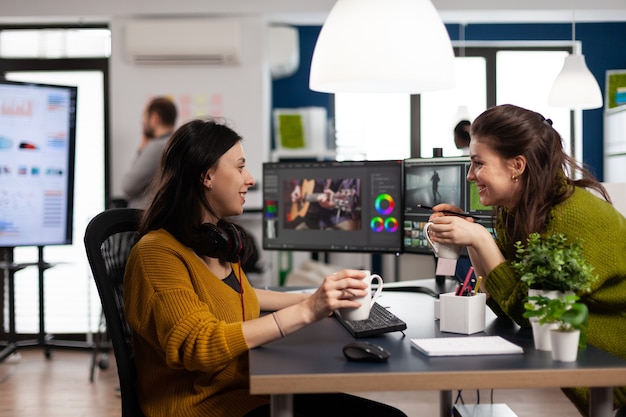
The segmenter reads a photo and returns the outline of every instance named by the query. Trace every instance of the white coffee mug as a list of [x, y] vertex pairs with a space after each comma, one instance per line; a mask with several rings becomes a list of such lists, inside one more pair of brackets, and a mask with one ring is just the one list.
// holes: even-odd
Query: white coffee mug
[[[362, 270], [367, 274], [363, 281], [369, 285], [366, 289], [367, 294], [362, 297], [354, 298], [354, 300], [360, 302], [362, 306], [355, 308], [344, 308], [339, 311], [342, 317], [349, 321], [365, 320], [369, 318], [371, 308], [379, 296], [383, 288], [383, 280], [381, 276], [377, 274], [370, 274], [370, 270]], [[378, 285], [373, 296], [372, 295], [372, 280], [378, 280]]]
[[429, 236], [428, 232], [428, 228], [434, 223], [429, 222], [425, 224], [423, 229], [423, 233], [428, 242], [433, 249], [435, 255], [439, 258], [451, 259], [455, 260], [459, 258], [462, 247], [461, 245], [449, 244], [445, 244], [432, 241]]

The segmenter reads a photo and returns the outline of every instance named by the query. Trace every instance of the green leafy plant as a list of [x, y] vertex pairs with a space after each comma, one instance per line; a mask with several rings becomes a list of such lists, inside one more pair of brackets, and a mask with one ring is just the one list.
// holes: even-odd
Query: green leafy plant
[[586, 344], [586, 331], [589, 312], [587, 306], [583, 303], [577, 302], [580, 298], [574, 294], [567, 294], [558, 298], [550, 298], [543, 296], [531, 296], [526, 298], [524, 306], [525, 311], [523, 315], [526, 318], [537, 318], [540, 324], [555, 323], [560, 331], [571, 331], [575, 329], [580, 330], [580, 334], [579, 345], [583, 348]]
[[564, 234], [555, 234], [542, 239], [539, 233], [531, 233], [525, 245], [520, 241], [515, 243], [516, 253], [516, 258], [511, 264], [513, 268], [528, 287], [545, 290], [555, 290], [563, 292], [572, 291], [578, 293], [590, 291], [591, 285], [598, 277], [592, 273], [594, 268], [587, 263], [583, 255], [583, 249], [580, 241], [569, 242]]

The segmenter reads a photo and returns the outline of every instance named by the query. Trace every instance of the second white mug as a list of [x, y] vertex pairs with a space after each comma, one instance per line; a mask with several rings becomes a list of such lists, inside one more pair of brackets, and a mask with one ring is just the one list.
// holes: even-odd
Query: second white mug
[[[383, 280], [381, 276], [377, 274], [370, 274], [370, 270], [362, 270], [368, 275], [362, 280], [368, 284], [366, 296], [353, 299], [360, 302], [361, 306], [357, 308], [348, 308], [340, 309], [341, 316], [347, 320], [354, 321], [361, 320], [365, 320], [369, 318], [371, 308], [381, 293], [383, 286]], [[372, 281], [374, 280], [378, 281], [378, 285], [372, 297]]]
[[423, 229], [423, 233], [426, 239], [432, 248], [435, 254], [439, 258], [451, 259], [455, 260], [459, 258], [462, 247], [460, 245], [450, 244], [444, 244], [432, 241], [428, 233], [428, 228], [434, 223], [429, 222], [425, 224]]

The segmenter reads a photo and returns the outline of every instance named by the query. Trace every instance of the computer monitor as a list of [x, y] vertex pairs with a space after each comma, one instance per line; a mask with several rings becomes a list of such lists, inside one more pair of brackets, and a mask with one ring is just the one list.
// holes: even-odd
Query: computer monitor
[[442, 203], [452, 204], [475, 217], [476, 221], [491, 228], [491, 208], [480, 204], [477, 188], [475, 184], [467, 181], [467, 176], [470, 166], [470, 157], [441, 157], [439, 158], [419, 158], [407, 159], [403, 161], [404, 186], [403, 245], [403, 251], [407, 253], [433, 253], [423, 234], [423, 228], [432, 213], [430, 208]]
[[59, 245], [72, 244], [75, 133], [76, 125], [76, 105], [77, 87], [17, 82], [0, 80], [0, 247]]
[[263, 248], [271, 250], [295, 250], [323, 252], [328, 251], [357, 252], [400, 253], [402, 245], [402, 161], [362, 161], [348, 162], [324, 161], [263, 163]]

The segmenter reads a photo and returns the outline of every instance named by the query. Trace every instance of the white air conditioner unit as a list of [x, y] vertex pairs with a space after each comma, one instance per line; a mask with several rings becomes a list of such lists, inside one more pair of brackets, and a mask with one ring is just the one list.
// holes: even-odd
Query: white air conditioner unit
[[221, 65], [236, 64], [240, 62], [240, 41], [241, 23], [235, 20], [219, 19], [151, 19], [149, 20], [136, 20], [128, 21], [125, 27], [125, 42], [127, 54], [130, 60], [138, 64], [187, 64], [192, 63]]

